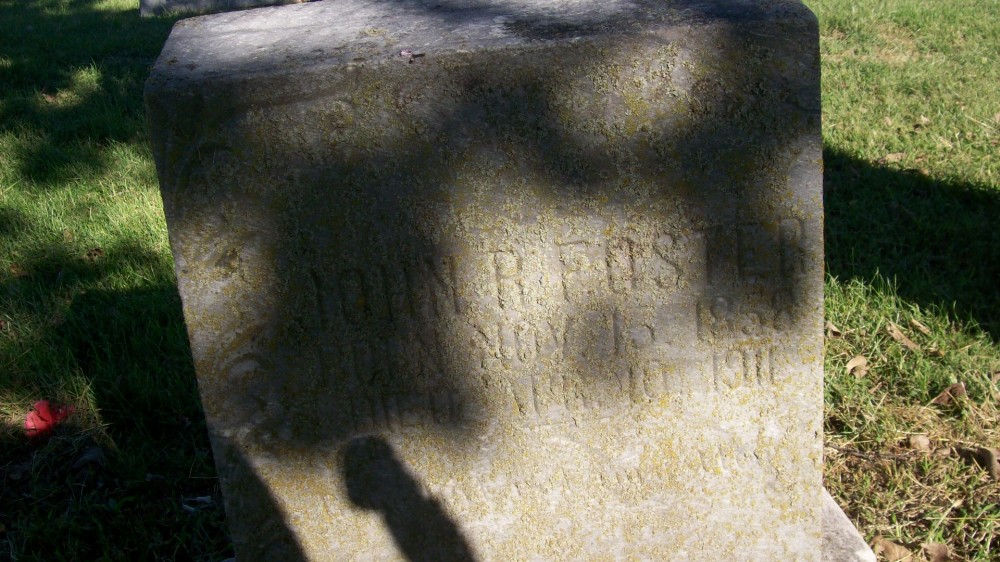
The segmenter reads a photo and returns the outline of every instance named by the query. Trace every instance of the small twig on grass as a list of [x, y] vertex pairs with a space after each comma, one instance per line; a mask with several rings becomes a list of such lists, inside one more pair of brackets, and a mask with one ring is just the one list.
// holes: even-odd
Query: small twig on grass
[[976, 123], [993, 132], [996, 132], [997, 129], [991, 125], [985, 122], [963, 113], [963, 116], [972, 121]]
[[879, 452], [865, 452], [854, 449], [832, 445], [826, 445], [841, 453], [862, 458], [869, 460], [889, 459], [898, 460], [909, 460], [915, 456], [912, 454], [899, 454]]

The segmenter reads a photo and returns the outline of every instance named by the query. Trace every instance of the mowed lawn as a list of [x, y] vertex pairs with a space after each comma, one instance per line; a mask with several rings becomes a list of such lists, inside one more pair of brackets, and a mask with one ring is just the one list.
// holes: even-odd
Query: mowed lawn
[[[136, 4], [119, 0], [0, 0], [0, 560], [222, 560], [232, 555], [187, 344], [142, 107], [143, 82], [175, 20], [138, 18]], [[826, 195], [826, 484], [885, 559], [938, 560], [1000, 560], [1000, 467], [996, 461], [1000, 360], [1000, 138], [1000, 0], [808, 0], [821, 21]], [[26, 438], [25, 415], [42, 399], [75, 408], [47, 440]]]

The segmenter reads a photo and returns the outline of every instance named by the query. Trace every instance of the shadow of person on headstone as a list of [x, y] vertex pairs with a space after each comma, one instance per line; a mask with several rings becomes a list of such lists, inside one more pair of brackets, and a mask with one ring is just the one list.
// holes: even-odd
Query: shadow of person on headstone
[[388, 443], [380, 437], [364, 436], [353, 439], [344, 445], [342, 451], [344, 478], [350, 500], [363, 509], [379, 511], [403, 555], [411, 562], [475, 562], [472, 550], [456, 525], [434, 498], [424, 496], [417, 481], [399, 461]]

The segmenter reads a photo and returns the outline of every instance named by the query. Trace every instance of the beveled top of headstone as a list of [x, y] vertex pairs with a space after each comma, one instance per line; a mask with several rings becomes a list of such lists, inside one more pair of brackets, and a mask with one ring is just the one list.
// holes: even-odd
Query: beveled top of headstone
[[795, 0], [749, 0], [724, 2], [697, 0], [619, 0], [415, 1], [327, 0], [291, 6], [272, 7], [186, 19], [177, 23], [154, 69], [153, 80], [216, 81], [229, 78], [242, 80], [251, 75], [265, 73], [288, 73], [381, 62], [396, 59], [403, 48], [429, 56], [510, 47], [540, 46], [545, 43], [573, 41], [606, 34], [621, 36], [642, 31], [665, 33], [678, 25], [689, 26], [724, 21], [731, 25], [759, 20], [775, 21], [775, 15], [789, 22], [815, 19], [811, 12]]
[[239, 559], [432, 559], [811, 560], [820, 553], [822, 373], [822, 209], [817, 20], [797, 2], [408, 3], [344, 0], [187, 19], [175, 27], [146, 87], [151, 136], [194, 360]]

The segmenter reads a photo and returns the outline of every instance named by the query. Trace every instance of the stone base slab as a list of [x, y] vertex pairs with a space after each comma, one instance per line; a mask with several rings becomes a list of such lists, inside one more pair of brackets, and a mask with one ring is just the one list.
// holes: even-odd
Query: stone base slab
[[[856, 528], [826, 489], [824, 487], [823, 496], [823, 544], [822, 561], [827, 562], [876, 562], [875, 554]], [[230, 558], [222, 562], [236, 562], [236, 558]]]

